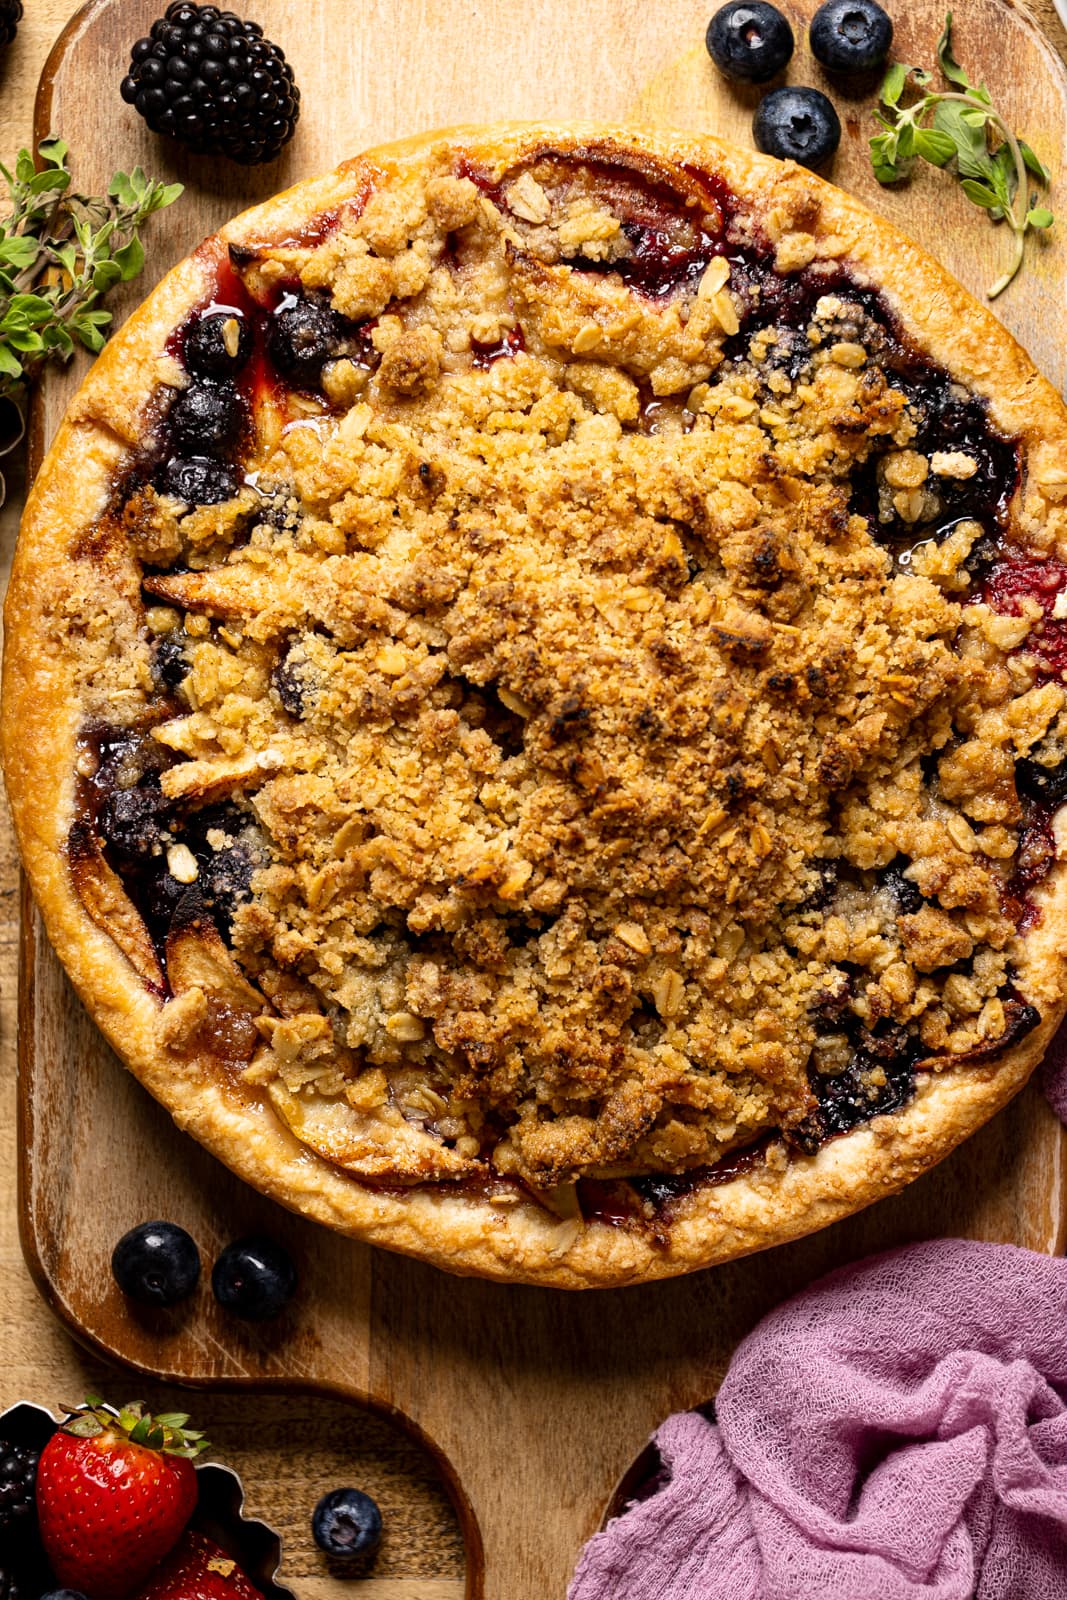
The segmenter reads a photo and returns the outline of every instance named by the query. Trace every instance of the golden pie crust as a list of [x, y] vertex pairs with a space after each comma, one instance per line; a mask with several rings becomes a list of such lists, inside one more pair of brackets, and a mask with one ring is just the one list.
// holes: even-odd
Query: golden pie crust
[[[1056, 659], [1059, 551], [1067, 555], [1067, 411], [1004, 328], [923, 252], [848, 196], [800, 169], [690, 135], [596, 126], [513, 125], [435, 134], [375, 150], [240, 216], [169, 274], [106, 348], [71, 405], [27, 503], [6, 610], [2, 754], [23, 858], [51, 940], [90, 1012], [130, 1069], [188, 1131], [256, 1188], [327, 1225], [455, 1271], [577, 1289], [668, 1277], [794, 1238], [888, 1195], [941, 1159], [1023, 1085], [1064, 1013], [1064, 887], [1052, 801], [1036, 808], [1016, 791], [1017, 762], [1055, 769], [1067, 758], [1067, 703]], [[238, 279], [245, 319], [260, 325], [241, 437], [204, 455], [241, 465], [231, 493], [194, 506], [166, 475], [183, 394], [222, 382], [186, 370], [182, 331], [229, 302]], [[141, 910], [137, 876], [100, 819], [146, 781], [162, 827], [144, 870], [165, 872], [169, 927]], [[339, 315], [340, 343], [284, 381], [262, 361], [282, 309], [305, 300]], [[953, 440], [924, 430], [923, 374], [962, 421]], [[1009, 492], [977, 509], [987, 458], [1014, 462]], [[249, 869], [224, 916], [208, 892], [240, 857]], [[993, 578], [968, 575], [995, 522]], [[165, 639], [181, 642], [179, 677], [160, 681]], [[1010, 561], [1039, 587], [995, 579]], [[201, 450], [188, 417], [179, 455]]]

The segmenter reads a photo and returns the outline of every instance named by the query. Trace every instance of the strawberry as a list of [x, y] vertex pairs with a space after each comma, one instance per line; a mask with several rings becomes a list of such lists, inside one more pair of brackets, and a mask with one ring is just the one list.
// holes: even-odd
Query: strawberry
[[115, 1413], [94, 1399], [72, 1414], [43, 1450], [38, 1468], [36, 1495], [41, 1538], [58, 1582], [79, 1591], [92, 1600], [123, 1600], [176, 1544], [198, 1501], [194, 1460], [207, 1446], [200, 1434], [186, 1430], [187, 1415], [147, 1416], [138, 1402]]
[[261, 1591], [255, 1588], [234, 1560], [219, 1547], [200, 1533], [187, 1531], [175, 1549], [137, 1592], [132, 1600], [264, 1600]]

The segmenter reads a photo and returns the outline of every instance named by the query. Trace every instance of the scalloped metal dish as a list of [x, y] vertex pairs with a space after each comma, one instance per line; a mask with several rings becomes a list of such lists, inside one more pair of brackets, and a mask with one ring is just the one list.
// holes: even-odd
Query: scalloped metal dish
[[[214, 1540], [239, 1563], [249, 1578], [262, 1592], [266, 1600], [297, 1600], [292, 1591], [276, 1580], [282, 1553], [281, 1537], [262, 1521], [243, 1516], [244, 1492], [240, 1477], [231, 1469], [212, 1462], [196, 1467], [199, 1494], [198, 1505], [190, 1524]], [[0, 1439], [41, 1449], [59, 1426], [59, 1422], [47, 1409], [30, 1402], [21, 1402], [0, 1414]]]

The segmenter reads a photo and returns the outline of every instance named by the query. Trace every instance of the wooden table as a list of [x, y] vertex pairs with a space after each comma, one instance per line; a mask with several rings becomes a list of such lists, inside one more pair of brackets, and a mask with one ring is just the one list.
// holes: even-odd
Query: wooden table
[[[463, 1550], [453, 1512], [429, 1465], [400, 1433], [378, 1420], [337, 1404], [265, 1397], [253, 1406], [239, 1396], [186, 1397], [224, 1457], [244, 1475], [250, 1510], [275, 1525], [286, 1539], [287, 1569], [297, 1574], [300, 1600], [320, 1600], [344, 1594], [362, 1600], [459, 1600], [463, 1590]], [[154, 1404], [165, 1396], [92, 1360], [67, 1337], [38, 1298], [23, 1263], [17, 1237], [15, 1186], [15, 1020], [18, 920], [18, 870], [6, 808], [0, 810], [0, 1409], [23, 1396], [57, 1404], [76, 1400], [91, 1389], [119, 1401], [137, 1394]], [[318, 1491], [342, 1482], [358, 1484], [377, 1496], [386, 1513], [387, 1538], [372, 1578], [349, 1583], [330, 1577], [310, 1541], [307, 1515]], [[30, 137], [32, 103], [39, 73], [57, 33], [77, 8], [68, 0], [26, 0], [27, 11], [16, 41], [0, 61], [0, 158], [7, 162]], [[6, 580], [24, 488], [17, 462], [7, 458], [8, 502], [0, 516], [0, 560]], [[1067, 59], [1067, 40], [1048, 0], [1032, 0], [1031, 11]], [[955, 9], [962, 36], [966, 21], [966, 0]], [[76, 147], [76, 131], [63, 130]]]

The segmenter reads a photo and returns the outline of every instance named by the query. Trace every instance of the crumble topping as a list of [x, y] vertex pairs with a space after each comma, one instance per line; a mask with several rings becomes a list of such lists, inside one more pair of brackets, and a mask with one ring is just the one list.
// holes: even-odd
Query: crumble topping
[[[160, 949], [158, 973], [202, 1030], [189, 928], [202, 933], [230, 1005], [251, 1015], [237, 1063], [309, 1145], [372, 1182], [457, 1178], [492, 1170], [546, 1192], [567, 1181], [703, 1169], [775, 1130], [801, 1150], [909, 1097], [914, 1074], [1001, 1044], [1023, 1024], [1011, 967], [1012, 940], [1050, 855], [1038, 779], [1016, 782], [1021, 763], [1052, 776], [1067, 749], [1067, 694], [1027, 644], [1057, 617], [1060, 593], [1003, 601], [982, 587], [1005, 546], [1016, 459], [968, 394], [909, 350], [884, 307], [839, 266], [848, 241], [820, 238], [817, 216], [760, 218], [698, 181], [546, 153], [497, 184], [441, 166], [376, 191], [321, 241], [242, 253], [237, 265], [249, 321], [310, 304], [296, 381], [233, 392], [249, 444], [231, 492], [194, 505], [173, 465], [135, 470], [98, 532], [119, 576], [115, 615], [79, 624], [76, 591], [54, 619], [65, 649], [79, 628], [90, 715], [140, 732], [122, 758], [85, 744], [96, 841], [80, 845], [79, 890], [112, 920], [122, 883]], [[144, 628], [131, 629], [128, 591], [143, 577]]]

